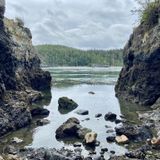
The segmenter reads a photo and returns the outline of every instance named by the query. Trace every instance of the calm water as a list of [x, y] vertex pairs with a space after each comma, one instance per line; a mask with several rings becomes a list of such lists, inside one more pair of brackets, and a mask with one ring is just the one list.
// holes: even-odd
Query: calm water
[[[127, 114], [124, 107], [129, 105], [121, 103], [121, 108], [118, 100], [115, 96], [114, 86], [121, 68], [120, 67], [100, 68], [95, 68], [83, 67], [79, 68], [75, 67], [60, 67], [58, 68], [47, 68], [51, 73], [53, 77], [54, 84], [51, 91], [52, 98], [38, 104], [41, 105], [50, 110], [50, 115], [46, 118], [51, 121], [48, 125], [37, 127], [34, 123], [30, 126], [26, 128], [13, 133], [10, 135], [3, 138], [4, 144], [8, 141], [9, 142], [12, 137], [16, 137], [24, 139], [24, 143], [20, 145], [24, 146], [37, 148], [41, 147], [54, 148], [52, 147], [59, 148], [64, 147], [72, 149], [76, 149], [71, 145], [77, 140], [59, 141], [55, 140], [55, 130], [64, 122], [71, 117], [77, 117], [81, 121], [81, 125], [85, 127], [90, 128], [98, 134], [98, 140], [101, 142], [100, 147], [96, 147], [96, 151], [100, 151], [101, 148], [106, 147], [110, 150], [108, 151], [114, 150], [118, 156], [122, 154], [127, 150], [122, 146], [120, 146], [114, 143], [107, 143], [106, 137], [114, 133], [106, 133], [107, 129], [105, 125], [111, 126], [109, 129], [116, 127], [115, 123], [108, 122], [104, 120], [104, 114], [110, 111], [116, 113], [118, 116], [122, 114], [121, 111], [128, 116], [131, 110], [127, 110]], [[78, 103], [78, 109], [85, 109], [89, 110], [89, 115], [85, 116], [80, 116], [75, 113], [75, 110], [67, 114], [61, 114], [58, 110], [58, 99], [63, 96], [66, 96], [72, 99]], [[82, 144], [82, 152], [86, 155], [88, 155], [88, 149], [85, 149]], [[96, 119], [94, 115], [98, 113], [102, 113], [103, 117]], [[136, 113], [131, 111], [131, 116], [135, 118]], [[106, 153], [105, 156], [106, 160], [109, 157], [110, 153]], [[87, 93], [91, 91], [95, 92], [94, 96]], [[91, 119], [88, 121], [84, 120], [87, 118]]]

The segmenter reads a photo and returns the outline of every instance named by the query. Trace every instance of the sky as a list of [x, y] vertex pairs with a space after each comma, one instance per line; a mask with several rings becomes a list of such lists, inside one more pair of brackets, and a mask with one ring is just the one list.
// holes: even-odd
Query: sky
[[102, 49], [123, 48], [133, 30], [137, 17], [130, 12], [137, 6], [135, 0], [6, 0], [6, 11], [5, 16], [9, 18], [13, 18], [18, 17], [24, 21], [26, 26], [30, 28], [33, 38], [33, 44], [59, 44], [77, 48], [88, 49]]

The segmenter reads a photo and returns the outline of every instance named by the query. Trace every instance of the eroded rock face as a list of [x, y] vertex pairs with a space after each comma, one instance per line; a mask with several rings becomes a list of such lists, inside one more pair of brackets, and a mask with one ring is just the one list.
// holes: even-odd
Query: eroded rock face
[[138, 27], [135, 29], [128, 42], [124, 49], [124, 65], [121, 71], [118, 82], [116, 86], [116, 90], [117, 94], [119, 97], [123, 97], [128, 100], [131, 101], [144, 105], [152, 105], [160, 96], [160, 41], [160, 21], [158, 22], [155, 25], [148, 29], [146, 27], [143, 23]]
[[32, 118], [29, 107], [30, 104], [44, 97], [42, 95], [38, 90], [50, 89], [51, 77], [49, 73], [45, 72], [40, 69], [40, 61], [36, 54], [32, 45], [32, 36], [30, 30], [17, 20], [15, 21], [4, 18], [5, 4], [5, 0], [0, 0], [0, 137], [10, 131], [17, 130], [15, 129], [21, 128], [29, 124]]

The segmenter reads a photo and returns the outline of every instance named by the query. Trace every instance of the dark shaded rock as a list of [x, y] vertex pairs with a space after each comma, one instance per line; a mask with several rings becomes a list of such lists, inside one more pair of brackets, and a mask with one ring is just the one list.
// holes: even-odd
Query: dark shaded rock
[[115, 154], [116, 152], [111, 150], [110, 152], [111, 154]]
[[124, 135], [128, 137], [130, 141], [131, 140], [142, 141], [146, 141], [146, 140], [151, 138], [152, 136], [152, 132], [149, 127], [145, 126], [140, 126], [140, 127], [136, 125], [135, 126], [133, 125], [124, 125], [124, 126], [116, 128], [115, 129], [116, 133], [119, 135]]
[[15, 105], [17, 106], [15, 107], [13, 107], [9, 105], [8, 105], [3, 106], [2, 104], [0, 111], [0, 136], [2, 136], [7, 133], [14, 130], [24, 127], [29, 124], [30, 124], [32, 117], [31, 119], [31, 115], [29, 109], [25, 107], [19, 106], [20, 105], [19, 103]]
[[70, 118], [60, 126], [56, 131], [56, 137], [57, 139], [62, 138], [73, 137], [77, 137], [77, 132], [81, 127], [79, 120], [75, 118]]
[[106, 121], [115, 121], [117, 117], [117, 115], [111, 112], [109, 112], [104, 116], [106, 117], [104, 117]]
[[160, 45], [159, 46], [160, 38], [159, 39], [160, 32], [159, 27], [160, 21], [158, 21], [158, 16], [160, 11], [158, 10], [155, 16], [157, 21], [155, 25], [154, 25], [148, 29], [144, 23], [141, 23], [138, 27], [134, 29], [134, 31], [124, 49], [124, 66], [121, 71], [118, 82], [115, 89], [116, 89], [117, 96], [124, 98], [135, 103], [135, 102], [144, 105], [151, 105], [155, 103], [156, 101], [160, 96], [160, 91], [159, 87], [160, 83]]
[[84, 158], [80, 155], [79, 154], [79, 153], [74, 152], [70, 150], [65, 149], [63, 148], [59, 150], [53, 149], [48, 149], [41, 148], [37, 149], [27, 149], [23, 151], [20, 151], [18, 155], [19, 156], [24, 159], [33, 160], [83, 160]]
[[103, 114], [99, 113], [94, 116], [97, 118], [102, 117], [102, 115]]
[[115, 138], [117, 137], [114, 136], [110, 136], [106, 138], [107, 142], [111, 142], [109, 143], [114, 142], [115, 142]]
[[92, 91], [91, 91], [87, 93], [90, 93], [88, 94], [94, 95], [96, 93]]
[[89, 132], [91, 132], [91, 130], [87, 128], [83, 128], [80, 124], [80, 121], [76, 118], [70, 118], [60, 126], [56, 131], [56, 138], [58, 139], [62, 139], [71, 137], [75, 138], [84, 139], [85, 135]]
[[30, 79], [31, 87], [36, 90], [43, 90], [50, 89], [51, 85], [50, 83], [52, 78], [51, 77], [50, 73], [48, 72], [47, 71], [42, 74], [41, 71], [37, 71], [37, 73], [35, 73], [29, 77]]
[[117, 124], [124, 122], [122, 121], [124, 120], [116, 119], [115, 122]]
[[125, 154], [128, 158], [133, 158], [140, 159], [144, 159], [146, 155], [145, 153], [139, 150], [135, 150], [137, 151], [133, 151]]
[[87, 110], [79, 110], [74, 113], [77, 113], [79, 115], [88, 115], [89, 113], [89, 111]]
[[108, 148], [102, 148], [101, 151], [104, 152], [108, 152]]
[[61, 97], [60, 99], [59, 97], [58, 104], [59, 104], [58, 109], [61, 114], [65, 114], [70, 112], [78, 107], [78, 104], [71, 99], [70, 99], [66, 97]]
[[36, 116], [48, 116], [50, 112], [49, 110], [42, 108], [35, 108], [31, 110], [31, 114], [33, 117]]

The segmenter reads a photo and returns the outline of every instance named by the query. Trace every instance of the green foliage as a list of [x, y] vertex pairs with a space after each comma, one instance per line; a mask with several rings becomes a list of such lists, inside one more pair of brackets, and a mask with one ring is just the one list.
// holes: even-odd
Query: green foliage
[[140, 9], [138, 11], [140, 15], [141, 23], [144, 23], [147, 27], [148, 28], [152, 27], [153, 26], [158, 23], [158, 19], [160, 18], [160, 0], [137, 0], [137, 1], [140, 5]]
[[152, 2], [148, 4], [146, 8], [143, 12], [142, 17], [142, 21], [147, 25], [152, 26], [158, 23], [158, 20], [160, 12], [160, 0], [159, 2], [157, 1], [153, 2]]
[[39, 46], [35, 46], [35, 47], [37, 50], [40, 58], [42, 62], [42, 65], [53, 66], [91, 66], [102, 65], [117, 66], [121, 66], [123, 63], [123, 54], [121, 49], [104, 51], [105, 50], [84, 50], [76, 49], [69, 47], [58, 45], [37, 45]]

